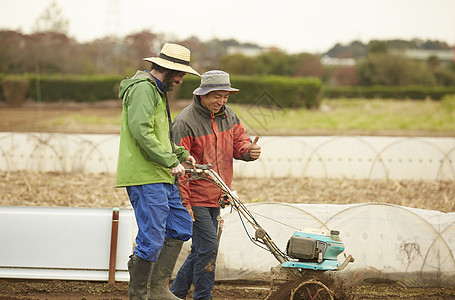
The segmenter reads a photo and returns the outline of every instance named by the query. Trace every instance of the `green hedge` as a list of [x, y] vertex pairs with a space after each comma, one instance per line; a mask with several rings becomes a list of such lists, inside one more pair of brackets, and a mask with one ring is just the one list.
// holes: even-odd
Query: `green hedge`
[[[40, 100], [44, 102], [70, 101], [81, 102], [93, 102], [118, 98], [118, 89], [119, 83], [123, 78], [117, 75], [102, 75], [84, 76], [42, 75], [38, 77], [34, 74], [27, 74], [20, 77], [30, 80], [30, 85], [27, 93], [27, 97], [36, 100]], [[5, 100], [4, 93], [0, 87], [0, 99]], [[0, 80], [6, 76], [0, 75]]]
[[[322, 92], [322, 84], [319, 79], [311, 78], [295, 78], [275, 76], [231, 76], [231, 83], [232, 87], [240, 89], [240, 93], [230, 96], [229, 102], [234, 103], [263, 105], [268, 106], [273, 105], [277, 105], [281, 107], [296, 107], [317, 108], [320, 104]], [[200, 85], [200, 78], [193, 76], [186, 76], [178, 91], [177, 98], [184, 99], [192, 98], [192, 91]]]
[[370, 99], [374, 98], [393, 99], [406, 99], [421, 100], [425, 99], [440, 100], [446, 95], [455, 93], [455, 87], [436, 87], [414, 86], [349, 86], [345, 87], [326, 87], [324, 91], [324, 98], [365, 98]]
[[[0, 101], [5, 101], [5, 99], [2, 85], [1, 83], [0, 85]], [[6, 76], [7, 75], [1, 74], [0, 75], [0, 84], [3, 80]]]
[[[435, 87], [413, 86], [394, 87], [386, 86], [360, 86], [338, 87], [324, 87], [319, 79], [311, 78], [295, 78], [275, 76], [231, 76], [232, 87], [241, 89], [239, 93], [231, 96], [229, 101], [233, 103], [267, 105], [267, 106], [275, 104], [282, 107], [295, 107], [318, 108], [322, 97], [329, 98], [377, 98], [400, 99], [426, 99], [441, 100], [446, 94], [455, 94], [455, 87]], [[38, 100], [37, 92], [41, 94], [41, 102], [52, 102], [69, 100], [79, 102], [93, 102], [118, 98], [118, 87], [120, 82], [124, 77], [116, 75], [69, 76], [43, 75], [37, 78], [35, 74], [21, 75], [29, 79], [30, 85], [28, 90], [27, 97]], [[196, 76], [186, 75], [182, 84], [176, 92], [176, 99], [191, 99], [193, 90], [200, 85], [200, 78]], [[4, 93], [0, 84], [0, 100], [5, 101]], [[0, 81], [7, 76], [0, 74]]]
[[[62, 100], [69, 100], [79, 102], [94, 102], [102, 100], [114, 99], [118, 99], [118, 87], [119, 83], [122, 79], [122, 77], [116, 75], [108, 76], [102, 76], [98, 75], [90, 76], [40, 76], [39, 81], [34, 75], [30, 75], [30, 83], [29, 96], [33, 99], [39, 99], [37, 94], [40, 90], [41, 96], [41, 101], [46, 102], [54, 102]], [[38, 90], [37, 86], [38, 82], [40, 85]]]

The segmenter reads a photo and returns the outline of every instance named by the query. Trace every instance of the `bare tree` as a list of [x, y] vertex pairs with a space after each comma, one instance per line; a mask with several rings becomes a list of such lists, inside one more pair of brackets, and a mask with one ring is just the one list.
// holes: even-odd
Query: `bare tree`
[[61, 9], [58, 5], [56, 1], [53, 1], [47, 6], [43, 12], [35, 21], [33, 28], [33, 32], [50, 32], [63, 34], [68, 35], [69, 23], [68, 19], [64, 17]]

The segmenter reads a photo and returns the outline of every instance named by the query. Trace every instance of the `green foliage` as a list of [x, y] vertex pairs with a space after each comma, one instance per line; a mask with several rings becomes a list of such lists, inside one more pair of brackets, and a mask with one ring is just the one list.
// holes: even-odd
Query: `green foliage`
[[[289, 107], [318, 108], [322, 97], [327, 98], [358, 98], [407, 99], [420, 100], [427, 99], [440, 100], [446, 95], [455, 94], [455, 86], [436, 86], [432, 87], [411, 85], [405, 86], [358, 86], [324, 87], [318, 78], [294, 78], [282, 76], [253, 76], [231, 75], [232, 86], [240, 89], [239, 94], [233, 94], [230, 98], [230, 103], [253, 104], [261, 105], [265, 95], [281, 107]], [[40, 99], [44, 102], [53, 102], [65, 100], [79, 102], [93, 102], [118, 98], [118, 86], [123, 77], [114, 75], [68, 76], [44, 75], [37, 78], [35, 74], [29, 74], [21, 76], [6, 76], [0, 74], [0, 82], [8, 78], [16, 82], [26, 81], [30, 83], [26, 91], [26, 96], [36, 100]], [[200, 85], [200, 77], [187, 75], [172, 97], [179, 99], [192, 99], [194, 90]], [[0, 99], [5, 99], [7, 94], [4, 83], [0, 87]], [[24, 90], [23, 87], [16, 90]]]
[[384, 41], [372, 40], [368, 46], [368, 54], [372, 54], [387, 53], [388, 51], [388, 46], [386, 42]]
[[455, 86], [455, 71], [452, 71], [448, 69], [439, 68], [434, 71], [434, 77], [437, 85], [444, 86]]
[[256, 70], [256, 66], [255, 59], [251, 57], [246, 56], [239, 54], [229, 55], [222, 57], [220, 61], [221, 69], [231, 74], [238, 74], [251, 75], [255, 74]]
[[99, 76], [67, 76], [45, 75], [40, 76], [39, 81], [34, 74], [25, 75], [30, 81], [30, 85], [29, 94], [32, 99], [38, 99], [37, 90], [37, 84], [39, 84], [39, 89], [41, 92], [41, 100], [44, 102], [54, 102], [64, 100], [79, 102], [93, 102], [118, 98], [118, 85], [122, 78], [119, 76]]
[[455, 94], [449, 94], [451, 95], [446, 95], [442, 98], [441, 105], [444, 111], [445, 111], [449, 114], [453, 114], [451, 113], [455, 112]]
[[[0, 101], [5, 101], [3, 89], [2, 84], [0, 84], [0, 97]], [[1, 74], [0, 75], [0, 83], [2, 82], [3, 78], [5, 78], [5, 75]]]
[[[191, 65], [201, 73], [210, 69], [219, 69], [227, 71], [232, 75], [248, 75], [302, 77], [315, 77], [330, 85], [378, 85], [401, 86], [409, 85], [444, 86], [453, 86], [455, 79], [455, 63], [440, 62], [434, 57], [423, 63], [405, 57], [402, 53], [409, 49], [429, 49], [450, 50], [448, 44], [435, 41], [412, 40], [372, 41], [366, 44], [355, 41], [346, 46], [338, 44], [324, 54], [336, 58], [354, 58], [358, 62], [349, 69], [334, 69], [342, 66], [322, 65], [320, 56], [308, 53], [288, 54], [284, 50], [264, 48], [254, 44], [240, 43], [234, 39], [201, 41], [192, 37], [181, 41], [174, 41], [191, 49]], [[19, 31], [0, 30], [0, 74], [23, 74], [28, 73], [47, 74], [79, 74], [83, 75], [104, 74], [132, 75], [138, 70], [150, 70], [150, 63], [142, 60], [143, 57], [157, 56], [161, 45], [166, 41], [164, 35], [147, 30], [140, 31], [123, 37], [108, 36], [85, 43], [81, 43], [66, 35], [63, 26], [53, 26], [63, 24], [61, 18], [57, 14], [45, 17], [50, 23], [32, 34], [24, 34]], [[237, 54], [227, 55], [235, 51], [260, 55], [250, 56]]]
[[451, 61], [447, 67], [447, 69], [455, 73], [455, 61], [452, 61], [452, 63]]
[[366, 54], [368, 50], [368, 45], [366, 45], [359, 41], [354, 41], [347, 45], [343, 45], [339, 43], [338, 43], [325, 54], [331, 57], [350, 57], [357, 58], [364, 57]]
[[319, 56], [305, 53], [289, 55], [281, 51], [268, 51], [270, 52], [265, 52], [255, 57], [251, 57], [239, 54], [227, 55], [222, 57], [220, 61], [220, 68], [233, 75], [260, 75], [265, 76], [269, 75], [299, 77], [316, 77], [322, 79], [324, 74], [324, 70], [322, 65]]
[[266, 52], [261, 54], [255, 58], [256, 66], [256, 72], [253, 74], [266, 75], [273, 75], [290, 76], [296, 71], [293, 69], [294, 65], [290, 63], [292, 57], [281, 51], [274, 51], [272, 52]]
[[365, 44], [360, 41], [354, 41], [346, 45], [338, 43], [325, 53], [326, 54], [332, 57], [346, 57], [361, 58], [367, 56], [368, 52], [372, 53], [376, 52], [376, 53], [380, 52], [385, 53], [384, 49], [387, 50], [418, 49], [431, 49], [444, 50], [452, 48], [447, 43], [443, 42], [429, 40], [425, 41], [420, 39], [406, 40], [400, 40], [385, 40], [383, 41], [373, 40]]
[[[176, 91], [177, 93], [176, 98], [183, 99], [192, 99], [193, 97], [193, 91], [198, 87], [199, 87], [201, 81], [200, 77], [196, 76], [186, 75], [183, 80], [182, 84], [179, 85], [177, 90]], [[231, 78], [232, 80], [232, 75]]]
[[400, 86], [414, 84], [433, 85], [434, 81], [428, 70], [425, 70], [423, 65], [415, 61], [409, 60], [402, 56], [383, 53], [370, 54], [364, 59], [359, 61], [357, 65], [357, 74], [359, 82], [359, 85], [377, 85]]
[[3, 94], [7, 104], [10, 106], [17, 107], [21, 106], [25, 102], [28, 90], [30, 83], [28, 79], [21, 76], [16, 76], [8, 76], [4, 77], [1, 81], [1, 85], [3, 90]]
[[399, 87], [393, 86], [355, 86], [333, 87], [326, 87], [324, 91], [324, 98], [364, 98], [371, 99], [375, 98], [390, 99], [407, 99], [420, 100], [427, 99], [440, 100], [444, 95], [448, 94], [455, 93], [455, 86], [447, 87], [439, 87], [417, 86], [409, 85], [411, 86], [403, 86]]

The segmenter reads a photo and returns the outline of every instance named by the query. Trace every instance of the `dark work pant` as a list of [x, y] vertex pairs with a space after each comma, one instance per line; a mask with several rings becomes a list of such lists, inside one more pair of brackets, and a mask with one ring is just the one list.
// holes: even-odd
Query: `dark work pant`
[[193, 226], [193, 231], [191, 251], [186, 260], [180, 269], [172, 285], [171, 290], [176, 296], [181, 298], [186, 296], [192, 284], [194, 285], [193, 299], [211, 299], [211, 292], [214, 286], [215, 274], [215, 265], [218, 249], [218, 241], [217, 236], [218, 222], [217, 218], [220, 211], [220, 207], [192, 207], [195, 219]]

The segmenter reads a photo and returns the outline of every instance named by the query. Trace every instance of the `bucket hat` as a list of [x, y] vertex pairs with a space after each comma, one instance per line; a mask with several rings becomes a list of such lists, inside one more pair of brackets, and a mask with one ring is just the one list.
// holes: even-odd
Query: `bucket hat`
[[168, 69], [190, 73], [194, 75], [200, 76], [200, 74], [190, 66], [190, 50], [180, 45], [171, 43], [165, 43], [162, 48], [160, 53], [158, 57], [152, 57], [144, 58], [142, 59], [150, 62], [155, 63], [160, 66]]
[[206, 72], [202, 74], [201, 78], [201, 82], [200, 86], [193, 91], [193, 95], [205, 95], [212, 91], [218, 90], [227, 91], [233, 94], [238, 92], [240, 90], [231, 87], [230, 79], [229, 74], [223, 71], [217, 70], [212, 70]]

